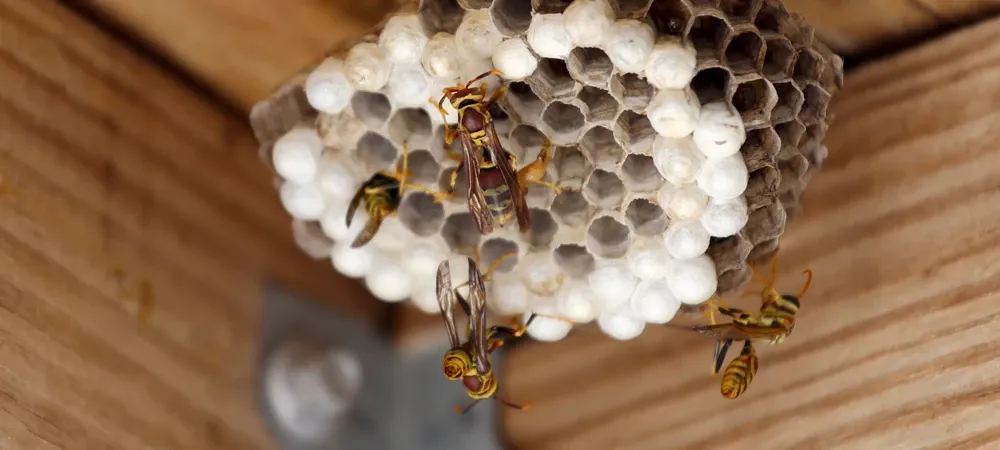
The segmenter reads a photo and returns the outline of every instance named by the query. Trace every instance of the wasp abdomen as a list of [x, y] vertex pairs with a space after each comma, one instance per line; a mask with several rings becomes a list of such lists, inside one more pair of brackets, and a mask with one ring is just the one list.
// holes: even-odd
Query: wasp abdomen
[[479, 181], [485, 202], [489, 210], [491, 215], [501, 226], [507, 223], [513, 214], [513, 198], [508, 185], [506, 184], [500, 171], [494, 168], [480, 170]]
[[740, 355], [729, 363], [722, 379], [721, 388], [721, 392], [723, 396], [729, 399], [734, 399], [741, 395], [747, 388], [752, 381], [758, 368], [758, 361], [754, 350], [750, 341], [744, 341], [744, 345]]

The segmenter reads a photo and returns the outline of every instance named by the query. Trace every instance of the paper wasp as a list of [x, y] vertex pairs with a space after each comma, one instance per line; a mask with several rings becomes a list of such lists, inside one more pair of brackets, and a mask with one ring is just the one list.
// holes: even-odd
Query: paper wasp
[[[756, 355], [752, 345], [753, 340], [767, 340], [772, 344], [778, 344], [793, 331], [795, 322], [795, 316], [800, 306], [800, 299], [807, 292], [812, 280], [812, 271], [807, 269], [803, 272], [807, 277], [801, 292], [796, 296], [779, 293], [773, 286], [776, 276], [777, 258], [772, 259], [770, 280], [765, 280], [755, 269], [751, 268], [755, 277], [764, 284], [764, 288], [760, 293], [762, 304], [758, 315], [738, 309], [719, 306], [711, 301], [702, 310], [711, 321], [710, 325], [696, 326], [688, 328], [716, 339], [713, 353], [713, 364], [712, 373], [716, 374], [721, 368], [729, 348], [734, 341], [743, 340], [744, 344], [741, 354], [728, 365], [722, 380], [721, 391], [724, 397], [734, 399], [743, 393], [752, 381], [758, 367]], [[723, 324], [716, 324], [713, 310], [730, 317], [733, 321]]]
[[[452, 289], [449, 261], [445, 260], [438, 266], [436, 288], [440, 310], [446, 326], [451, 346], [443, 358], [443, 371], [448, 380], [462, 380], [468, 395], [474, 401], [464, 408], [454, 407], [457, 413], [464, 414], [482, 399], [494, 398], [507, 406], [520, 410], [528, 409], [532, 404], [516, 404], [499, 395], [496, 377], [492, 369], [489, 357], [491, 353], [505, 344], [505, 339], [521, 337], [535, 319], [544, 314], [532, 313], [524, 323], [511, 326], [486, 326], [486, 295], [485, 280], [500, 264], [503, 260], [515, 253], [505, 254], [493, 262], [485, 274], [481, 274], [476, 262], [479, 258], [477, 251], [475, 260], [469, 257], [469, 281]], [[454, 309], [457, 303], [469, 319], [465, 342], [460, 339], [458, 331], [459, 327], [455, 319]], [[457, 290], [464, 285], [468, 285], [468, 299], [462, 296]]]
[[442, 199], [450, 197], [450, 194], [435, 191], [406, 182], [406, 178], [410, 175], [408, 171], [408, 154], [406, 142], [402, 143], [402, 170], [392, 173], [385, 171], [377, 172], [359, 188], [349, 203], [346, 224], [349, 228], [356, 210], [362, 203], [368, 216], [368, 221], [363, 229], [351, 244], [351, 248], [358, 248], [368, 243], [379, 229], [384, 220], [397, 212], [403, 198], [404, 188], [408, 188], [425, 192], [433, 196], [439, 203]]
[[[507, 87], [502, 87], [486, 100], [487, 83], [473, 88], [474, 83], [489, 76], [503, 74], [498, 70], [492, 70], [476, 77], [464, 85], [445, 88], [439, 101], [429, 100], [441, 113], [445, 126], [445, 142], [449, 147], [456, 139], [461, 138], [462, 152], [458, 166], [451, 177], [449, 191], [453, 191], [461, 168], [465, 167], [468, 186], [467, 195], [469, 210], [480, 233], [488, 234], [493, 231], [495, 223], [502, 227], [508, 223], [512, 216], [516, 216], [521, 232], [526, 232], [531, 228], [525, 194], [530, 183], [546, 185], [560, 192], [558, 187], [541, 179], [551, 158], [548, 140], [536, 160], [515, 173], [517, 165], [516, 157], [502, 147], [489, 110], [505, 91]], [[458, 122], [454, 128], [449, 126], [443, 103], [447, 99], [458, 114]]]

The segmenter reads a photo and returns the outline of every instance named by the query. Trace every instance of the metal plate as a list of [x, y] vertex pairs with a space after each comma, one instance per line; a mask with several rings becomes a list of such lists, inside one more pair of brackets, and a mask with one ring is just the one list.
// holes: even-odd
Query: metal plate
[[[453, 412], [453, 405], [465, 405], [469, 402], [461, 383], [446, 380], [441, 371], [441, 358], [447, 348], [447, 342], [420, 354], [404, 355], [394, 350], [389, 340], [375, 330], [312, 301], [300, 298], [279, 289], [270, 289], [263, 300], [263, 318], [258, 365], [258, 404], [261, 414], [281, 448], [288, 450], [438, 450], [457, 449], [498, 450], [502, 448], [498, 435], [498, 402], [483, 401], [464, 416]], [[295, 340], [304, 340], [325, 348], [346, 350], [353, 353], [361, 363], [363, 382], [348, 412], [331, 427], [339, 430], [321, 441], [311, 442], [301, 439], [280, 424], [266, 395], [264, 373], [270, 355], [284, 344]], [[494, 355], [495, 366], [499, 369], [500, 355]]]

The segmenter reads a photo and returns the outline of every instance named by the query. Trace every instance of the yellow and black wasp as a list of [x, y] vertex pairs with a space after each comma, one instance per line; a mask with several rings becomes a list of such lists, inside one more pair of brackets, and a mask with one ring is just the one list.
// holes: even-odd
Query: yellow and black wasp
[[[800, 293], [796, 296], [780, 293], [774, 287], [776, 276], [777, 258], [772, 259], [770, 280], [766, 280], [752, 267], [754, 276], [765, 285], [760, 293], [762, 304], [757, 315], [738, 309], [719, 306], [710, 300], [703, 310], [712, 323], [688, 328], [709, 336], [716, 340], [713, 352], [713, 364], [712, 373], [716, 374], [721, 368], [729, 348], [734, 341], [744, 340], [743, 349], [738, 357], [732, 360], [726, 369], [722, 380], [721, 391], [724, 397], [734, 400], [747, 389], [757, 371], [758, 363], [752, 344], [752, 340], [766, 340], [773, 344], [779, 343], [793, 331], [795, 323], [795, 316], [800, 306], [800, 299], [807, 292], [812, 280], [812, 271], [807, 269], [803, 273], [808, 277]], [[714, 311], [731, 318], [732, 322], [720, 324], [715, 323]]]
[[367, 180], [357, 191], [349, 203], [346, 219], [346, 224], [349, 228], [356, 210], [362, 203], [368, 217], [366, 225], [351, 244], [351, 248], [358, 248], [368, 243], [375, 235], [386, 218], [396, 213], [402, 201], [404, 189], [411, 189], [425, 192], [433, 196], [439, 203], [442, 199], [449, 198], [450, 194], [433, 191], [427, 188], [406, 182], [408, 175], [408, 154], [406, 142], [402, 142], [401, 171], [394, 172], [380, 171]]
[[[439, 101], [430, 100], [438, 109], [444, 119], [446, 130], [445, 143], [450, 146], [456, 139], [461, 138], [462, 154], [459, 163], [450, 180], [450, 190], [454, 189], [459, 171], [465, 166], [468, 185], [467, 196], [469, 209], [477, 228], [481, 234], [488, 234], [493, 231], [495, 223], [502, 227], [515, 215], [522, 233], [530, 230], [530, 223], [525, 195], [530, 184], [543, 184], [560, 192], [558, 187], [541, 179], [551, 158], [550, 144], [547, 140], [541, 152], [535, 161], [516, 172], [517, 162], [515, 156], [503, 148], [495, 129], [490, 108], [506, 90], [504, 86], [486, 100], [487, 83], [473, 88], [474, 83], [489, 76], [503, 74], [498, 69], [477, 76], [464, 85], [445, 88]], [[454, 129], [449, 126], [443, 104], [446, 98], [458, 114], [458, 121]]]

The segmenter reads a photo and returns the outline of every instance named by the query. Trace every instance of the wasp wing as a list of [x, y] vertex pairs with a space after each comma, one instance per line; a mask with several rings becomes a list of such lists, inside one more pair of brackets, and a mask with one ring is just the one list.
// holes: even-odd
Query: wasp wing
[[348, 228], [350, 227], [352, 221], [356, 211], [360, 205], [366, 191], [368, 184], [367, 182], [359, 188], [354, 195], [351, 200], [348, 206], [348, 210], [345, 219], [345, 223]]
[[481, 273], [472, 258], [468, 258], [469, 268], [469, 293], [468, 298], [471, 312], [469, 320], [470, 330], [474, 352], [475, 363], [480, 374], [484, 374], [490, 371], [487, 347], [486, 300], [485, 285]]
[[456, 302], [455, 293], [452, 287], [449, 261], [445, 260], [439, 266], [437, 271], [436, 290], [440, 311], [444, 320], [450, 342], [452, 348], [459, 348], [462, 344], [459, 338], [458, 328], [455, 322], [454, 311], [454, 307]]
[[352, 243], [351, 248], [358, 248], [366, 244], [371, 241], [379, 229], [383, 220], [382, 216], [369, 217], [364, 227]]
[[518, 221], [520, 232], [525, 233], [529, 231], [530, 227], [529, 213], [524, 191], [518, 180], [516, 169], [512, 166], [508, 152], [501, 145], [499, 139], [492, 122], [485, 123], [485, 129], [488, 135], [487, 144], [491, 159], [500, 172], [508, 188], [511, 195], [514, 211]]
[[466, 175], [468, 187], [467, 192], [467, 201], [471, 215], [480, 233], [484, 235], [493, 232], [493, 222], [492, 217], [483, 196], [482, 190], [479, 184], [480, 156], [481, 151], [472, 140], [467, 132], [460, 133], [462, 141], [464, 165], [466, 170]]
[[772, 327], [756, 325], [743, 325], [732, 323], [697, 326], [690, 327], [691, 330], [710, 336], [719, 341], [736, 340], [761, 339], [771, 339], [776, 336], [784, 334], [785, 332], [784, 328], [776, 326]]
[[714, 363], [713, 370], [713, 374], [718, 373], [721, 369], [729, 349], [733, 342], [732, 340], [727, 340], [725, 341], [716, 341], [713, 352]]

